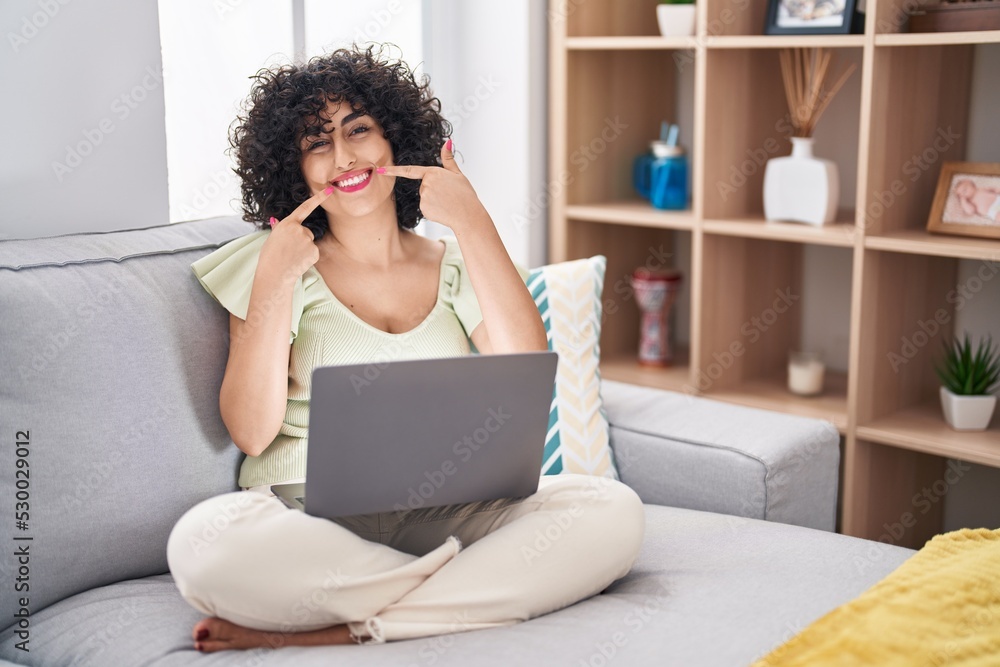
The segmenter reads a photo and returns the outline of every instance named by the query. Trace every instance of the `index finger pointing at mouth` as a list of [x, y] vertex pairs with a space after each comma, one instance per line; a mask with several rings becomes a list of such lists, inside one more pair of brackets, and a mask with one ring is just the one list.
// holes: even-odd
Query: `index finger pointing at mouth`
[[381, 166], [376, 169], [376, 173], [381, 174], [395, 176], [400, 176], [413, 179], [422, 179], [431, 169], [440, 169], [440, 167], [433, 167], [414, 165], [394, 165], [390, 166]]
[[327, 198], [331, 195], [334, 190], [333, 186], [329, 186], [321, 192], [315, 194], [303, 202], [287, 216], [284, 220], [289, 220], [299, 224], [303, 223], [306, 218]]

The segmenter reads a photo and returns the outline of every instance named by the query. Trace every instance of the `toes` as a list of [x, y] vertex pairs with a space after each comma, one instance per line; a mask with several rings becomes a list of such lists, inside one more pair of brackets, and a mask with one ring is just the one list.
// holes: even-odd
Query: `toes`
[[211, 619], [203, 618], [194, 625], [192, 631], [192, 639], [197, 641], [211, 637], [211, 629], [208, 621]]
[[206, 653], [214, 652], [224, 650], [228, 650], [234, 648], [229, 641], [221, 640], [203, 640], [195, 643], [195, 648], [201, 652]]
[[[237, 625], [229, 621], [216, 617], [209, 617], [201, 620], [194, 626], [193, 635], [196, 649], [205, 652], [232, 649], [242, 649], [273, 646], [267, 633]], [[203, 636], [199, 639], [198, 632], [203, 632]]]
[[215, 617], [206, 617], [197, 622], [194, 627], [192, 633], [192, 637], [195, 641], [216, 640], [227, 640], [231, 639], [234, 633], [232, 624], [225, 620]]

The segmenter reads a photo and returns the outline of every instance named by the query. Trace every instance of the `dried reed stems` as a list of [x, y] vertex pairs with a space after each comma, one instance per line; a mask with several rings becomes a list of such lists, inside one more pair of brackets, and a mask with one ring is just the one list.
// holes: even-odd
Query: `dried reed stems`
[[822, 113], [856, 67], [853, 62], [827, 91], [822, 89], [832, 57], [829, 50], [822, 48], [793, 48], [781, 50], [780, 55], [782, 75], [795, 137], [811, 137]]

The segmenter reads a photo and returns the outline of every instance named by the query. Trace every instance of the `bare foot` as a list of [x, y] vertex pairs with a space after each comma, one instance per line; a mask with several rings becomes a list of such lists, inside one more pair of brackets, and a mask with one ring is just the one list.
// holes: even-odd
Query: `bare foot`
[[284, 646], [302, 646], [348, 644], [354, 643], [346, 623], [313, 631], [299, 632], [262, 631], [241, 626], [217, 617], [210, 617], [201, 619], [194, 627], [192, 635], [195, 640], [195, 649], [204, 652], [212, 652], [229, 649], [270, 648], [278, 648]]

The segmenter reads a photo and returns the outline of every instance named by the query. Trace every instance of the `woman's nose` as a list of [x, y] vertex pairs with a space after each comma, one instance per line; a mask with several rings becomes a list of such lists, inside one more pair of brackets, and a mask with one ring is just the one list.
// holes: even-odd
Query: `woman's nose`
[[334, 153], [335, 165], [339, 171], [346, 171], [355, 163], [356, 159], [355, 151], [344, 142], [337, 142], [334, 146]]

